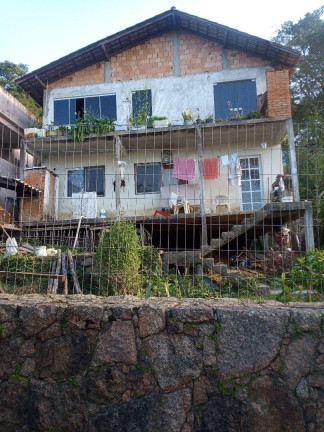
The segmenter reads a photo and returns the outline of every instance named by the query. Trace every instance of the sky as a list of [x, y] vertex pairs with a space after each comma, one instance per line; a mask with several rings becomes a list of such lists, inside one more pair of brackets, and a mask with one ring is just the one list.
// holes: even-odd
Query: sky
[[96, 41], [154, 16], [169, 9], [174, 6], [181, 11], [204, 18], [265, 39], [271, 39], [284, 22], [290, 20], [295, 22], [304, 17], [307, 12], [311, 12], [323, 5], [323, 0], [274, 0], [270, 1], [250, 0], [230, 0], [224, 1], [212, 0], [63, 0], [0, 0], [1, 11], [0, 38], [0, 62], [7, 60], [16, 63], [27, 64], [32, 71]]

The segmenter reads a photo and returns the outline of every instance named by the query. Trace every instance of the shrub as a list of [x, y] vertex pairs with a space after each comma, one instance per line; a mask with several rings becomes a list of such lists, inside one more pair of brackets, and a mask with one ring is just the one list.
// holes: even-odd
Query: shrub
[[98, 282], [100, 295], [122, 295], [126, 294], [135, 295], [140, 291], [141, 285], [141, 281], [139, 273], [140, 265], [140, 247], [135, 225], [129, 222], [121, 221], [111, 225], [109, 232], [104, 232], [100, 239], [96, 255], [96, 264], [95, 271]]

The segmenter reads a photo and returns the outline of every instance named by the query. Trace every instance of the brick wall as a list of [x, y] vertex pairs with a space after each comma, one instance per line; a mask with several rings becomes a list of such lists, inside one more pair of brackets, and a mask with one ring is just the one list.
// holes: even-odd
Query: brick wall
[[263, 66], [269, 64], [269, 60], [264, 60], [260, 58], [246, 53], [238, 50], [228, 50], [228, 56], [227, 54], [228, 64], [230, 69], [243, 68], [256, 67]]
[[167, 33], [162, 36], [154, 38], [144, 43], [131, 48], [111, 58], [112, 75], [113, 81], [147, 78], [167, 77], [172, 75], [172, 66], [171, 33]]
[[49, 84], [49, 88], [65, 87], [82, 85], [104, 83], [104, 62], [100, 62], [95, 64], [74, 73], [61, 79]]
[[222, 62], [221, 47], [217, 43], [210, 41], [189, 33], [182, 32], [180, 35], [180, 61], [181, 75], [184, 75], [202, 72], [214, 71], [218, 71], [222, 70]]
[[285, 116], [291, 117], [291, 106], [289, 86], [289, 71], [285, 70], [271, 71], [270, 70], [266, 72], [268, 107], [268, 117]]
[[29, 196], [25, 196], [22, 198], [21, 209], [21, 217], [22, 221], [38, 221], [43, 219], [44, 207], [44, 192], [45, 187], [46, 167], [41, 169], [25, 170], [24, 175], [24, 181], [28, 184], [33, 186], [43, 191], [40, 195]]

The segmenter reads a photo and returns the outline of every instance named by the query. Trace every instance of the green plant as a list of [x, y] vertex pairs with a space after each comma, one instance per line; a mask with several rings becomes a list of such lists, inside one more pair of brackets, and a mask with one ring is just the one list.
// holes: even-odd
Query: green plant
[[68, 379], [68, 382], [69, 386], [76, 388], [80, 387], [79, 386], [79, 383], [76, 377], [72, 377]]
[[251, 111], [245, 115], [244, 118], [245, 119], [259, 119], [261, 116], [262, 115], [258, 112], [254, 111]]
[[193, 116], [190, 110], [186, 109], [188, 110], [184, 110], [182, 113], [182, 116], [184, 121], [189, 120], [193, 120]]
[[73, 139], [77, 142], [83, 142], [85, 137], [89, 135], [94, 133], [99, 134], [105, 134], [114, 131], [114, 122], [108, 118], [98, 118], [90, 111], [84, 113], [83, 117], [79, 115], [76, 119], [75, 124], [71, 126], [70, 131]]
[[135, 295], [139, 293], [141, 289], [141, 281], [139, 273], [140, 267], [140, 250], [139, 239], [137, 234], [135, 224], [124, 221], [119, 221], [112, 225], [109, 232], [104, 232], [101, 236], [96, 255], [96, 273], [99, 285], [99, 291], [101, 295], [115, 295], [130, 294]]

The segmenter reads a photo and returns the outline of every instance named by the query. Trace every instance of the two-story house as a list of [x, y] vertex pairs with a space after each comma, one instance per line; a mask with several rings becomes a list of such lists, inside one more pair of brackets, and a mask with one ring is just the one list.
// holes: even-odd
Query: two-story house
[[[96, 219], [100, 212], [109, 218], [129, 217], [144, 225], [150, 232], [156, 245], [164, 248], [191, 249], [214, 242], [214, 247], [221, 247], [247, 231], [239, 228], [234, 236], [220, 236], [233, 225], [237, 226], [256, 212], [255, 223], [271, 226], [310, 210], [305, 203], [300, 203], [289, 90], [289, 77], [299, 58], [297, 52], [277, 44], [171, 8], [167, 11], [72, 53], [18, 79], [18, 83], [44, 107], [44, 128], [55, 129], [51, 136], [26, 140], [24, 148], [42, 160], [42, 164], [58, 177], [55, 200], [57, 218], [62, 222], [78, 219], [81, 215]], [[114, 131], [98, 134], [94, 129], [85, 137], [58, 136], [57, 126], [75, 125], [90, 114], [100, 119], [107, 118], [114, 121]], [[282, 142], [288, 136], [287, 152], [291, 187], [285, 197], [274, 202], [273, 183], [285, 173]], [[150, 128], [149, 117], [167, 117], [167, 127]], [[30, 211], [24, 216], [31, 228], [38, 215]], [[184, 124], [184, 118], [193, 116], [194, 124]], [[281, 181], [276, 193], [282, 193], [285, 184]], [[312, 239], [310, 228], [307, 243], [311, 247]]]
[[31, 113], [15, 98], [3, 88], [0, 86], [0, 224], [8, 224], [19, 219], [18, 203], [17, 198], [24, 196], [29, 196], [34, 193], [34, 189], [29, 185], [24, 183], [24, 169], [27, 167], [33, 167], [36, 163], [35, 158], [29, 153], [24, 153], [24, 161], [20, 160], [21, 154], [20, 147], [21, 141], [24, 137], [24, 128], [26, 128], [36, 121], [35, 116]]

